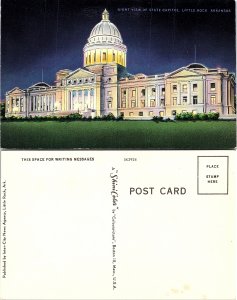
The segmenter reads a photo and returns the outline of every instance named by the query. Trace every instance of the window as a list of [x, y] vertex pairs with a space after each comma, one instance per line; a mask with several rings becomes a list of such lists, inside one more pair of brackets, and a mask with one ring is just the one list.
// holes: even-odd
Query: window
[[131, 107], [136, 107], [136, 102], [137, 101], [133, 100], [131, 102]]
[[165, 88], [162, 88], [162, 95], [165, 95]]
[[183, 96], [183, 100], [182, 98], [183, 101], [183, 104], [187, 104], [187, 96]]
[[132, 97], [135, 97], [136, 95], [136, 90], [132, 90]]
[[177, 93], [177, 85], [173, 85], [173, 93]]
[[84, 90], [84, 96], [88, 96], [88, 90]]
[[126, 95], [126, 90], [123, 90], [123, 95]]
[[198, 88], [197, 90], [197, 84], [193, 84], [193, 92], [197, 92]]
[[215, 91], [215, 83], [211, 83], [210, 85], [211, 89], [211, 91]]
[[115, 53], [113, 53], [113, 62], [115, 62]]
[[216, 104], [216, 96], [215, 95], [211, 95], [211, 102], [212, 106], [214, 104]]
[[152, 88], [152, 94], [154, 97], [156, 90], [155, 88]]
[[177, 97], [173, 97], [173, 105], [177, 105]]
[[82, 83], [82, 79], [81, 80], [80, 78], [79, 83]]
[[76, 91], [72, 91], [72, 97], [76, 97]]
[[193, 104], [198, 104], [198, 100], [197, 96], [193, 96]]
[[96, 51], [94, 54], [94, 63], [96, 60]]
[[108, 108], [112, 108], [112, 101], [110, 101], [112, 100], [108, 101]]
[[187, 84], [183, 84], [182, 87], [182, 91], [183, 93], [187, 93]]
[[79, 96], [82, 96], [82, 90], [79, 90], [78, 92]]
[[182, 113], [186, 113], [188, 111], [186, 110], [182, 110]]
[[159, 116], [163, 117], [164, 115], [164, 111], [160, 111], [159, 114]]
[[150, 100], [150, 107], [155, 107], [155, 100]]
[[91, 55], [89, 55], [89, 63], [91, 63]]
[[141, 100], [140, 102], [141, 106], [140, 104], [141, 107], [145, 107], [145, 100]]
[[172, 115], [176, 116], [174, 115], [176, 115], [176, 110], [172, 110]]
[[126, 108], [126, 101], [122, 101], [122, 108]]
[[17, 97], [16, 102], [16, 107], [20, 106], [19, 105], [19, 99]]
[[88, 81], [88, 79], [85, 79], [85, 83], [89, 82]]
[[145, 89], [142, 89], [141, 92], [141, 96], [144, 97], [145, 95]]
[[139, 112], [139, 116], [143, 116], [143, 112]]
[[133, 116], [133, 112], [129, 112], [129, 116]]
[[110, 96], [111, 96], [112, 92], [111, 91], [107, 91], [107, 95]]
[[163, 99], [161, 99], [161, 106], [164, 106], [165, 104], [165, 100]]
[[153, 116], [153, 111], [149, 111], [149, 116]]
[[94, 89], [91, 89], [90, 92], [90, 96], [94, 96]]
[[120, 116], [123, 117], [124, 117], [124, 112], [120, 112]]
[[103, 58], [101, 59], [106, 60], [106, 54], [107, 53], [103, 52]]
[[196, 114], [198, 112], [196, 110], [192, 110], [192, 114]]

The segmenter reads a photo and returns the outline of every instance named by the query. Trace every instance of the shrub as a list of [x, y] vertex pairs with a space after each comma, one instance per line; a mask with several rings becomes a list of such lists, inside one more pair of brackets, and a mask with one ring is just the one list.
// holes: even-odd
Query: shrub
[[219, 116], [219, 113], [217, 112], [209, 112], [207, 115], [209, 120], [218, 120]]
[[157, 123], [160, 121], [163, 121], [163, 117], [161, 116], [153, 116], [152, 120]]

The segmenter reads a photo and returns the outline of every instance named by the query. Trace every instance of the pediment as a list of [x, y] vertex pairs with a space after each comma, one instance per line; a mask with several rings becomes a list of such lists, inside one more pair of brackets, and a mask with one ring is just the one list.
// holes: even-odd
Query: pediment
[[88, 71], [80, 68], [81, 69], [78, 69], [69, 74], [66, 78], [68, 79], [81, 78], [90, 77], [94, 75], [94, 73]]
[[196, 71], [187, 69], [183, 68], [185, 69], [180, 69], [173, 72], [168, 75], [168, 77], [174, 78], [177, 77], [186, 77], [193, 76], [202, 75], [202, 74]]
[[16, 87], [11, 90], [7, 92], [9, 93], [7, 94], [17, 95], [25, 92], [23, 91], [25, 90], [20, 89], [19, 87]]

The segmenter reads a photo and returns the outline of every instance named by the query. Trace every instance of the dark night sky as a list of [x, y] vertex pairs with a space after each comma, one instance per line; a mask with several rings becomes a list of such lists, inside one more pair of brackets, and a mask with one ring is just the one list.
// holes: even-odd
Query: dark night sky
[[[44, 80], [52, 85], [57, 71], [65, 67], [72, 70], [82, 67], [83, 52], [82, 50], [92, 29], [101, 19], [101, 13], [106, 7], [110, 14], [110, 20], [117, 26], [128, 49], [127, 69], [131, 73], [157, 74], [171, 71], [194, 61], [194, 48], [196, 43], [196, 61], [204, 64], [209, 67], [225, 67], [235, 73], [235, 2], [228, 0], [188, 0], [184, 1], [174, 0], [149, 0], [145, 1], [137, 0], [89, 0], [2, 0], [2, 84], [1, 97], [3, 98], [6, 91], [16, 86], [25, 88], [36, 82], [41, 81], [43, 68]], [[178, 13], [156, 12], [132, 12], [131, 8], [176, 8], [180, 9]], [[207, 9], [207, 12], [184, 12], [183, 9]], [[210, 8], [217, 9], [227, 9], [232, 12], [210, 12]], [[119, 8], [130, 8], [128, 12], [120, 12]]]

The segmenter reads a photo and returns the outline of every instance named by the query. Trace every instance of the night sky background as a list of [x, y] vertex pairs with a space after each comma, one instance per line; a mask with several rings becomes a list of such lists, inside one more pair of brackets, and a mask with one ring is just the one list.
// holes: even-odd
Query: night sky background
[[[235, 2], [228, 0], [189, 0], [184, 1], [174, 0], [149, 0], [145, 1], [137, 0], [85, 0], [2, 0], [2, 80], [1, 94], [2, 100], [6, 91], [16, 86], [26, 88], [33, 84], [42, 80], [42, 68], [44, 81], [50, 84], [54, 83], [56, 71], [65, 68], [73, 70], [83, 66], [83, 48], [92, 29], [101, 19], [101, 15], [105, 7], [109, 12], [111, 21], [117, 26], [128, 49], [127, 68], [130, 73], [157, 74], [172, 71], [195, 61], [195, 44], [196, 46], [196, 61], [210, 67], [227, 67], [231, 72], [235, 72]], [[177, 13], [167, 12], [149, 12], [149, 8], [177, 8], [181, 11]], [[207, 13], [189, 12], [182, 12], [183, 9], [208, 9]], [[219, 12], [211, 13], [209, 9], [227, 9], [232, 12]], [[147, 8], [147, 12], [131, 12], [132, 8]], [[130, 8], [129, 11], [121, 11], [122, 8]]]

